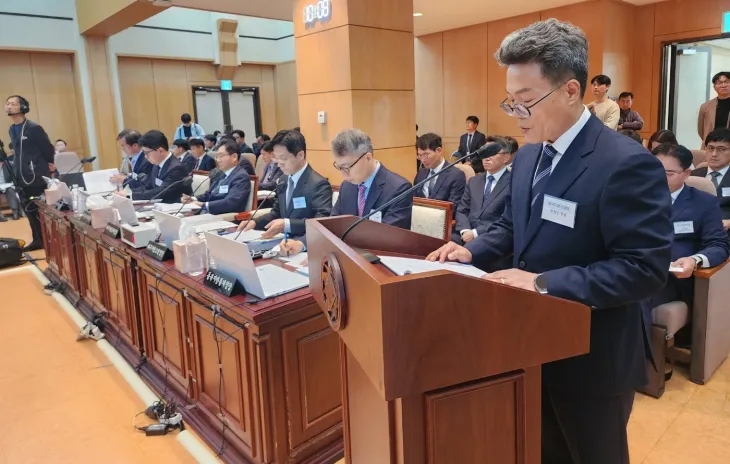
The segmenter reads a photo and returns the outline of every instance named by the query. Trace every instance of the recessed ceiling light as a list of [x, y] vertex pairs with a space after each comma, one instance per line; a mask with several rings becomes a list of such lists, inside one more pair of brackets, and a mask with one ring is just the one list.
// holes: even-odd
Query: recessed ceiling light
[[415, 17], [419, 17], [423, 16], [423, 13], [413, 13], [414, 18]]

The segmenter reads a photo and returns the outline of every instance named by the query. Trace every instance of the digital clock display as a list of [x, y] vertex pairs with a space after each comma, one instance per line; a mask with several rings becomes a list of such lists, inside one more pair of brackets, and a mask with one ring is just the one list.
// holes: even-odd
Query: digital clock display
[[331, 0], [320, 0], [315, 4], [308, 5], [304, 9], [304, 21], [305, 25], [309, 25], [313, 24], [318, 21], [323, 21], [329, 18], [331, 14]]

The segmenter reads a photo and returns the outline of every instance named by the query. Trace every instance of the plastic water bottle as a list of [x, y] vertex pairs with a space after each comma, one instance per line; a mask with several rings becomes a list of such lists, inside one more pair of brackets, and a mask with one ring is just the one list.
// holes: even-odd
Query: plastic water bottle
[[202, 274], [205, 268], [207, 259], [207, 254], [206, 247], [202, 246], [188, 246], [193, 242], [200, 242], [195, 231], [195, 227], [189, 224], [185, 221], [182, 222], [179, 233], [179, 239], [185, 241], [185, 255], [187, 258], [185, 267], [189, 276], [197, 276]]
[[79, 210], [79, 213], [82, 214], [86, 211], [86, 201], [87, 197], [86, 196], [81, 194], [80, 192], [84, 192], [86, 188], [82, 187], [78, 187], [78, 197], [77, 201]]
[[72, 198], [72, 208], [74, 212], [74, 213], [78, 214], [79, 212], [79, 199], [80, 195], [79, 192], [79, 188], [77, 184], [73, 184], [71, 192]]

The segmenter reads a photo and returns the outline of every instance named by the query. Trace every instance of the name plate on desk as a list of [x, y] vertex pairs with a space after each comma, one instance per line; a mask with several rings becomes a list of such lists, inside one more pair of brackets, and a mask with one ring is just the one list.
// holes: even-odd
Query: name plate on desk
[[120, 238], [120, 227], [112, 223], [107, 223], [104, 233], [108, 236], [112, 238], [116, 239]]
[[240, 285], [236, 278], [230, 276], [216, 269], [209, 269], [206, 275], [204, 282], [206, 286], [217, 291], [227, 297], [229, 297], [240, 290]]
[[172, 258], [172, 254], [169, 248], [164, 244], [159, 243], [155, 242], [148, 242], [146, 249], [146, 254], [151, 257], [160, 262], [168, 260]]

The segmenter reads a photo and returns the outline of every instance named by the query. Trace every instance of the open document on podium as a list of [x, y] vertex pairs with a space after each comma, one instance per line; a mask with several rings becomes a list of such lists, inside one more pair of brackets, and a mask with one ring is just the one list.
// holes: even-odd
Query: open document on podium
[[445, 270], [472, 277], [479, 278], [487, 274], [485, 272], [473, 266], [465, 264], [450, 262], [443, 263], [427, 261], [426, 260], [406, 258], [386, 256], [379, 256], [382, 264], [399, 276], [422, 273], [440, 270]]

